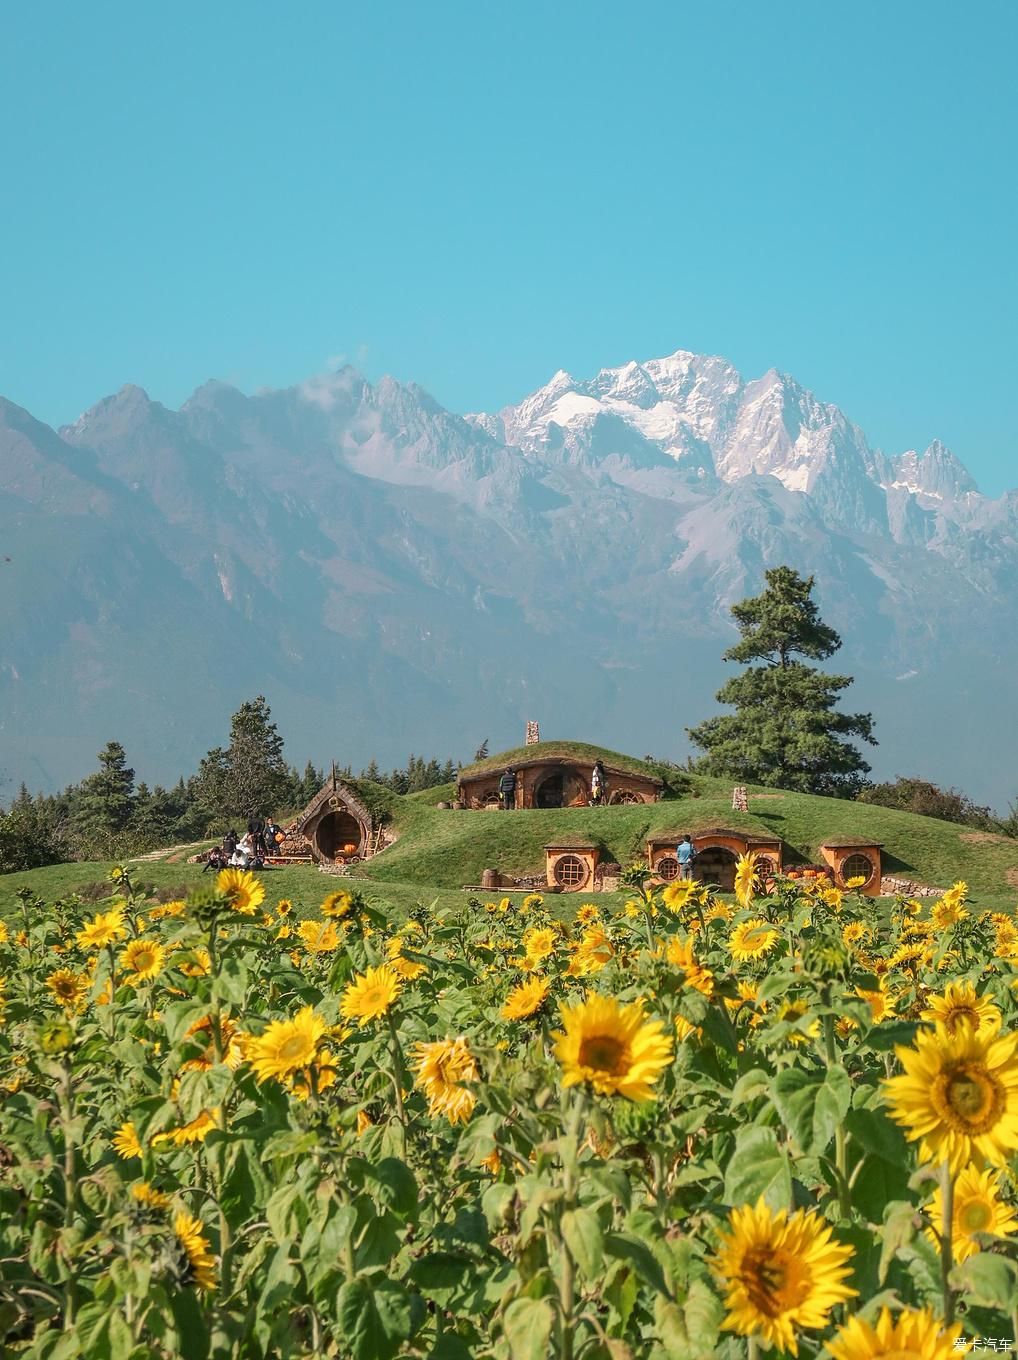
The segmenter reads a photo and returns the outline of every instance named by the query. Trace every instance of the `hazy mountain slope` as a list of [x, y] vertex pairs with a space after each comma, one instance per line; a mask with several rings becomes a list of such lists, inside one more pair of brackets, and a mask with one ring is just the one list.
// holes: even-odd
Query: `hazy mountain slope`
[[349, 368], [290, 389], [248, 394], [209, 382], [175, 413], [128, 386], [58, 433], [0, 402], [0, 624], [0, 770], [44, 788], [86, 773], [100, 744], [116, 735], [147, 780], [173, 778], [225, 735], [229, 714], [245, 696], [267, 693], [295, 760], [401, 760], [411, 748], [468, 758], [481, 738], [511, 745], [531, 716], [544, 731], [667, 756], [685, 753], [683, 728], [711, 711], [731, 633], [726, 606], [758, 588], [764, 567], [785, 561], [817, 575], [822, 611], [846, 639], [838, 664], [857, 676], [852, 705], [874, 710], [881, 745], [872, 757], [880, 773], [921, 772], [1002, 804], [1015, 793], [1011, 773], [1017, 743], [1004, 711], [1017, 651], [1013, 602], [1018, 584], [1018, 495], [988, 501], [944, 446], [892, 456], [874, 448], [842, 413], [776, 371], [748, 383], [724, 360], [681, 352], [576, 380], [560, 372], [542, 389], [498, 414], [454, 416], [418, 388], [386, 379], [373, 386]]

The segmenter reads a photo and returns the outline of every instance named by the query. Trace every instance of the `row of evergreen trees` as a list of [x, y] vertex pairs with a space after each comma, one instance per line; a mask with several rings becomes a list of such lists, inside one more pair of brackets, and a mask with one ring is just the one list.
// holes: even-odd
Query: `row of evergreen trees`
[[[243, 828], [254, 813], [284, 818], [305, 806], [322, 786], [326, 774], [309, 761], [302, 771], [286, 764], [284, 746], [264, 695], [244, 703], [232, 717], [229, 744], [209, 750], [192, 777], [182, 778], [170, 789], [137, 781], [122, 743], [110, 741], [98, 755], [99, 768], [79, 783], [53, 795], [31, 794], [23, 784], [7, 810], [0, 809], [0, 872], [34, 868], [63, 861], [112, 859], [223, 833], [230, 827]], [[411, 754], [406, 767], [382, 773], [374, 760], [359, 775], [405, 794], [453, 781], [458, 768], [450, 759], [442, 763]], [[348, 767], [341, 774], [354, 777]]]

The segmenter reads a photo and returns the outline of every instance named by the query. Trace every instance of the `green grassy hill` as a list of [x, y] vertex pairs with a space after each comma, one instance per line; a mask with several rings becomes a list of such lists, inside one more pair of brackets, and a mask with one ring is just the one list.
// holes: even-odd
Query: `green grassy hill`
[[[663, 801], [650, 805], [506, 812], [442, 810], [435, 805], [456, 796], [451, 784], [402, 798], [382, 787], [358, 780], [357, 792], [396, 834], [395, 843], [361, 867], [363, 889], [371, 899], [398, 907], [436, 897], [452, 902], [464, 885], [479, 883], [485, 867], [517, 875], [543, 873], [545, 843], [565, 837], [584, 837], [600, 844], [605, 859], [625, 864], [644, 856], [648, 834], [695, 832], [719, 825], [778, 836], [785, 843], [787, 864], [817, 862], [820, 842], [836, 836], [870, 838], [883, 844], [884, 872], [942, 888], [962, 878], [980, 904], [1010, 908], [1018, 897], [1018, 840], [875, 806], [750, 786], [748, 813], [731, 811], [731, 781], [690, 775], [582, 743], [550, 742], [496, 754], [472, 769], [518, 761], [538, 752], [601, 758], [608, 764], [672, 781]], [[28, 885], [47, 899], [101, 886], [110, 865], [72, 864], [0, 877], [0, 913], [7, 914], [18, 888]], [[311, 911], [336, 882], [311, 866], [296, 866], [266, 875], [267, 894], [292, 897], [299, 906]], [[159, 888], [184, 888], [201, 877], [200, 867], [166, 859], [136, 866], [136, 877]]]
[[861, 803], [750, 787], [748, 813], [731, 811], [731, 782], [690, 775], [688, 794], [654, 804], [601, 808], [538, 810], [512, 812], [439, 810], [434, 804], [449, 799], [450, 789], [436, 789], [399, 800], [392, 818], [398, 841], [364, 867], [372, 881], [426, 884], [447, 888], [479, 883], [482, 871], [490, 866], [511, 874], [539, 872], [544, 864], [543, 845], [564, 835], [583, 836], [599, 843], [608, 859], [624, 864], [644, 855], [648, 833], [699, 831], [716, 825], [772, 834], [784, 840], [789, 863], [819, 861], [818, 846], [828, 837], [849, 836], [870, 838], [883, 844], [884, 872], [934, 886], [945, 886], [963, 877], [975, 893], [1018, 897], [1018, 840], [970, 830], [956, 824]]

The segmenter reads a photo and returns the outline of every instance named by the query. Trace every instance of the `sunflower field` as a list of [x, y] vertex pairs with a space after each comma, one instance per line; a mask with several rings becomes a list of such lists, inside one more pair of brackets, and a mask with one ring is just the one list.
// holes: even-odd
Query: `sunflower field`
[[42, 901], [27, 890], [0, 929], [0, 1354], [51, 1360], [237, 1360], [299, 1357], [533, 1360], [697, 1360], [775, 1356], [925, 1360], [1018, 1345], [1018, 1033], [1015, 1028], [1018, 933], [1010, 916], [980, 912], [960, 882], [937, 900], [880, 902], [818, 882], [759, 882], [751, 858], [740, 861], [734, 902], [696, 884], [654, 885], [633, 865], [624, 909], [537, 895], [443, 911], [422, 906], [398, 921], [349, 892], [332, 892], [310, 913], [267, 898], [264, 882], [234, 869], [179, 902], [154, 902], [117, 868], [106, 902]]

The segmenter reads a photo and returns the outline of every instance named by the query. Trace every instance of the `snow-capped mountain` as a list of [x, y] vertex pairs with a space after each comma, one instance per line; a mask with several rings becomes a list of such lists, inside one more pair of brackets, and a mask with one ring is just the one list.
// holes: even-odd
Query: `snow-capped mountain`
[[117, 736], [148, 780], [174, 778], [223, 736], [229, 714], [245, 696], [266, 692], [297, 760], [401, 760], [411, 748], [469, 756], [482, 737], [509, 746], [532, 716], [544, 731], [677, 758], [687, 750], [683, 729], [713, 711], [732, 632], [726, 606], [759, 588], [764, 567], [785, 561], [817, 577], [821, 612], [846, 640], [836, 665], [857, 676], [851, 706], [873, 710], [881, 744], [872, 758], [878, 774], [921, 773], [1003, 806], [1015, 794], [1011, 677], [1018, 660], [1018, 492], [990, 501], [942, 444], [896, 454], [875, 449], [845, 414], [776, 370], [747, 381], [724, 359], [680, 352], [576, 379], [561, 370], [540, 390], [495, 414], [454, 415], [413, 384], [367, 381], [349, 367], [289, 389], [247, 395], [224, 383], [206, 383], [176, 412], [128, 386], [58, 432], [0, 401], [0, 571], [0, 775], [44, 788], [84, 774], [102, 742]]

